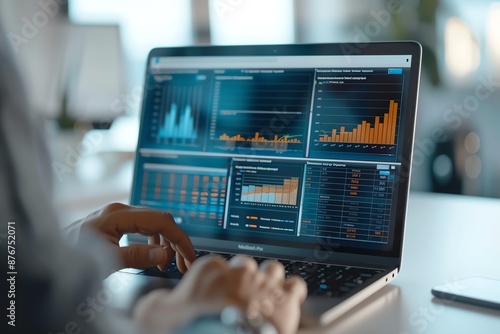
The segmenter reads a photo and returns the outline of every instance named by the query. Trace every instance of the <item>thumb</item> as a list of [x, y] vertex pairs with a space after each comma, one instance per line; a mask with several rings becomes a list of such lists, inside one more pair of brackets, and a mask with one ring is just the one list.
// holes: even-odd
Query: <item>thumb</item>
[[120, 247], [119, 252], [123, 265], [127, 268], [131, 267], [134, 268], [147, 268], [156, 266], [161, 265], [166, 267], [171, 260], [165, 249], [157, 245], [153, 245], [140, 244], [124, 247]]

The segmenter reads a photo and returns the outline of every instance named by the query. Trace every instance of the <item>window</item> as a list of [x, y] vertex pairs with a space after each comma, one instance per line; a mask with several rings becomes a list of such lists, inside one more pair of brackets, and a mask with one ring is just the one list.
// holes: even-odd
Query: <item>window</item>
[[121, 40], [127, 65], [129, 88], [142, 84], [147, 54], [153, 47], [186, 45], [193, 43], [193, 32], [191, 16], [191, 2], [184, 0], [71, 0], [69, 10], [69, 17], [73, 23], [82, 24], [118, 24], [120, 28]]
[[210, 27], [212, 44], [282, 44], [294, 42], [294, 14], [293, 1], [285, 0], [214, 0], [210, 0], [209, 6], [210, 14]]

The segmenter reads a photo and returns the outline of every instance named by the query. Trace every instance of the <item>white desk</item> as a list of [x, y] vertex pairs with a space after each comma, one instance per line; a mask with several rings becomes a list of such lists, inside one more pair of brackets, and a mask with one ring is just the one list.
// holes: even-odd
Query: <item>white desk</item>
[[434, 286], [471, 276], [481, 276], [500, 279], [500, 200], [421, 193], [411, 193], [404, 248], [402, 269], [399, 278], [325, 328], [304, 330], [300, 333], [378, 333], [382, 334], [433, 333], [471, 333], [476, 334], [491, 333], [500, 334], [500, 312], [457, 302], [444, 303], [432, 296], [430, 290]]

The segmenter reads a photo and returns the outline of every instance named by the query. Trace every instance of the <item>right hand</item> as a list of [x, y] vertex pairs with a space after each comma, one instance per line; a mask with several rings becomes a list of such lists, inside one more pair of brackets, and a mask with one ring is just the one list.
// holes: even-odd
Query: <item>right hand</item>
[[138, 303], [134, 311], [134, 318], [151, 330], [164, 331], [172, 330], [189, 322], [200, 316], [217, 312], [230, 305], [239, 307], [252, 319], [264, 318], [274, 324], [280, 334], [291, 334], [297, 332], [300, 316], [300, 306], [305, 300], [307, 293], [307, 288], [301, 277], [294, 277], [285, 279], [283, 266], [279, 262], [273, 261], [265, 261], [259, 268], [255, 261], [245, 256], [236, 256], [229, 261], [213, 256], [198, 258], [176, 288], [172, 291], [166, 290], [156, 290], [142, 298]]
[[[188, 235], [177, 226], [171, 214], [142, 207], [134, 207], [118, 203], [112, 203], [90, 214], [79, 223], [82, 229], [93, 229], [105, 237], [121, 259], [121, 266], [125, 268], [129, 267], [142, 268], [157, 266], [163, 272], [175, 255], [177, 266], [181, 272], [186, 272], [191, 264], [197, 257]], [[119, 247], [119, 241], [125, 233], [137, 233], [148, 237], [150, 244], [136, 244], [124, 247]]]

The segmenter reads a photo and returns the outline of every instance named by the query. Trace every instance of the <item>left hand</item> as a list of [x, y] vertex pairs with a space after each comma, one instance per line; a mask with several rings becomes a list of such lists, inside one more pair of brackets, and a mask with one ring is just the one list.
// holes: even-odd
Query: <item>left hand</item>
[[[156, 266], [163, 272], [176, 253], [177, 268], [182, 272], [186, 272], [196, 257], [194, 249], [188, 236], [179, 228], [170, 214], [141, 207], [133, 207], [118, 203], [106, 205], [103, 209], [93, 212], [83, 220], [82, 229], [88, 228], [96, 230], [103, 235], [115, 247], [124, 268], [132, 267], [139, 268], [146, 268]], [[125, 233], [137, 233], [149, 237], [149, 244], [137, 244], [125, 247], [119, 247], [119, 241]]]
[[225, 306], [234, 306], [240, 308], [250, 318], [257, 322], [260, 318], [270, 321], [276, 328], [280, 334], [293, 334], [297, 332], [300, 318], [300, 306], [305, 300], [307, 293], [307, 286], [301, 277], [293, 276], [286, 280], [283, 265], [275, 261], [265, 261], [259, 267], [254, 260], [239, 254], [228, 261], [216, 256], [204, 256], [198, 259], [176, 287], [171, 291], [163, 289], [154, 290], [140, 299], [134, 309], [133, 318], [145, 327], [155, 332], [167, 333], [188, 323], [199, 317], [220, 312]]

